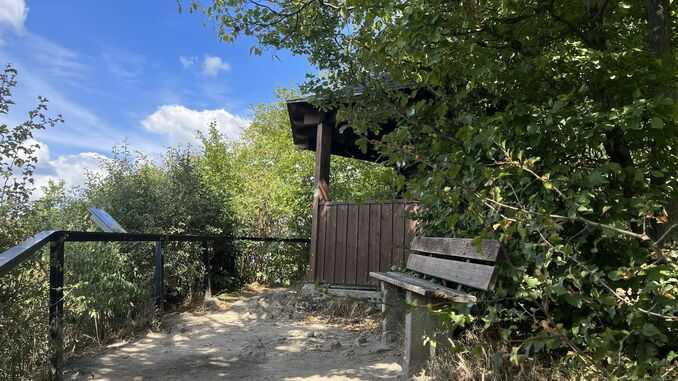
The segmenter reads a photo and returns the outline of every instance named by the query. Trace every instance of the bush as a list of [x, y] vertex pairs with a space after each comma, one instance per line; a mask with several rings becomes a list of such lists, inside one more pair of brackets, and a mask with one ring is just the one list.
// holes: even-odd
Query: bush
[[[9, 275], [4, 276], [0, 285], [0, 367], [0, 379], [15, 379], [28, 378], [44, 366], [46, 350], [48, 296], [48, 288], [45, 280], [47, 276], [48, 264], [42, 257], [34, 262], [26, 263]], [[34, 169], [37, 162], [37, 146], [32, 139], [34, 131], [50, 127], [61, 122], [61, 116], [51, 117], [47, 115], [47, 99], [39, 97], [37, 106], [29, 111], [27, 120], [13, 127], [4, 124], [0, 124], [0, 252], [12, 246], [33, 232], [31, 223], [32, 211], [31, 195]], [[14, 104], [12, 97], [13, 90], [16, 85], [17, 71], [8, 64], [0, 74], [0, 115], [7, 115]]]
[[307, 270], [309, 248], [307, 244], [303, 244], [280, 242], [252, 242], [244, 241], [237, 244], [239, 253], [238, 274], [241, 280], [246, 283], [255, 282], [268, 285], [279, 286], [288, 286], [302, 279]]
[[[67, 191], [59, 184], [52, 184], [38, 201], [29, 203], [21, 218], [25, 225], [24, 238], [42, 229], [87, 230], [96, 229], [89, 220], [87, 207], [96, 206], [105, 208], [130, 232], [182, 233], [228, 235], [232, 229], [226, 204], [220, 203], [204, 185], [199, 173], [195, 156], [188, 149], [173, 149], [168, 152], [163, 166], [158, 166], [140, 157], [134, 157], [124, 148], [115, 148], [112, 160], [101, 163], [101, 175], [91, 175], [83, 189]], [[66, 353], [76, 352], [88, 346], [101, 344], [148, 327], [154, 317], [153, 288], [153, 243], [67, 243], [65, 257], [65, 311], [64, 320]], [[47, 350], [47, 292], [48, 274], [47, 253], [42, 253], [36, 260], [27, 262], [4, 277], [0, 287], [0, 323], [3, 333], [0, 342], [3, 354], [0, 358], [0, 378], [19, 379], [34, 379], [44, 373]], [[165, 250], [165, 268], [167, 293], [171, 303], [180, 303], [202, 292], [204, 268], [200, 243], [167, 243]], [[218, 279], [229, 275], [221, 273], [215, 276], [214, 285], [227, 284]]]

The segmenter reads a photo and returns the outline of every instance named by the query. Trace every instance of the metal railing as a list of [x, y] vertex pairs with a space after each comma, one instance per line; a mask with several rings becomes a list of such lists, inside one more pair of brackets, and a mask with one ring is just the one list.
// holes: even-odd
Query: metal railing
[[[202, 260], [205, 267], [204, 282], [203, 286], [206, 294], [211, 292], [210, 280], [211, 270], [209, 252], [210, 246], [217, 242], [245, 240], [249, 241], [270, 242], [309, 243], [309, 239], [301, 238], [242, 237], [210, 235], [170, 234], [121, 233], [50, 230], [40, 232], [21, 243], [0, 254], [0, 278], [28, 259], [49, 243], [49, 335], [48, 340], [50, 352], [49, 359], [49, 380], [63, 380], [64, 360], [64, 342], [63, 327], [65, 242], [155, 242], [154, 259], [155, 259], [153, 280], [154, 290], [153, 296], [157, 311], [161, 312], [163, 308], [164, 294], [164, 257], [163, 242], [202, 242]], [[233, 261], [232, 269], [226, 269], [231, 272], [235, 272], [235, 262]]]

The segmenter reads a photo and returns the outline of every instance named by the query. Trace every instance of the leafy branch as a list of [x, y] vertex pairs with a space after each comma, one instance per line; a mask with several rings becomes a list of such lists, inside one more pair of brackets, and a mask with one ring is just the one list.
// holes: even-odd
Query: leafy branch
[[485, 205], [491, 208], [495, 211], [502, 208], [537, 216], [546, 217], [562, 221], [577, 222], [581, 222], [591, 226], [607, 230], [613, 231], [620, 234], [639, 239], [642, 241], [647, 241], [651, 239], [646, 233], [635, 233], [635, 232], [619, 228], [615, 226], [597, 222], [578, 216], [566, 216], [555, 214], [543, 213], [510, 205], [485, 197], [478, 195], [476, 196], [483, 201]]

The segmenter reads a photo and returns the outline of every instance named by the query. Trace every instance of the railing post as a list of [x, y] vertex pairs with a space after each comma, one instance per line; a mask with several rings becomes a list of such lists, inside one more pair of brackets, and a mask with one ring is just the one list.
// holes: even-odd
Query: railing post
[[[236, 251], [234, 245], [236, 243], [232, 242], [230, 245], [223, 241], [222, 242], [222, 251], [226, 261], [226, 271], [230, 277], [233, 277], [234, 279], [238, 279], [237, 266], [235, 253]], [[225, 252], [230, 248], [231, 252], [229, 253]]]
[[163, 310], [164, 294], [164, 257], [162, 245], [162, 241], [156, 241], [155, 246], [155, 260], [154, 283], [154, 299], [156, 311], [157, 313], [161, 313]]
[[207, 299], [211, 297], [211, 276], [212, 271], [211, 260], [209, 250], [209, 245], [208, 241], [202, 241], [202, 259], [204, 267], [203, 282], [204, 298]]
[[49, 337], [50, 359], [49, 380], [63, 380], [64, 348], [63, 326], [64, 272], [64, 237], [59, 237], [50, 242], [50, 254], [49, 267], [50, 271], [49, 284]]

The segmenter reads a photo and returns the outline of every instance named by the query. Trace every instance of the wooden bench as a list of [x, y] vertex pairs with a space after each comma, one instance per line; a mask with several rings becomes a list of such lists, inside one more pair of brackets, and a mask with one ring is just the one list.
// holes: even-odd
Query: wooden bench
[[[480, 290], [489, 290], [494, 286], [495, 266], [501, 245], [495, 240], [481, 240], [480, 247], [471, 239], [424, 237], [415, 237], [411, 243], [409, 256], [407, 262], [407, 269], [427, 278], [436, 278], [438, 282], [427, 280], [403, 272], [370, 272], [370, 276], [380, 281], [382, 293], [382, 310], [384, 314], [382, 339], [386, 345], [399, 341], [403, 319], [405, 335], [403, 357], [403, 368], [406, 375], [417, 372], [426, 365], [432, 350], [424, 341], [424, 337], [432, 337], [438, 327], [438, 323], [429, 312], [428, 305], [435, 303], [459, 303], [472, 304], [476, 303], [476, 297], [464, 291], [465, 287]], [[406, 309], [406, 304], [412, 307]]]

